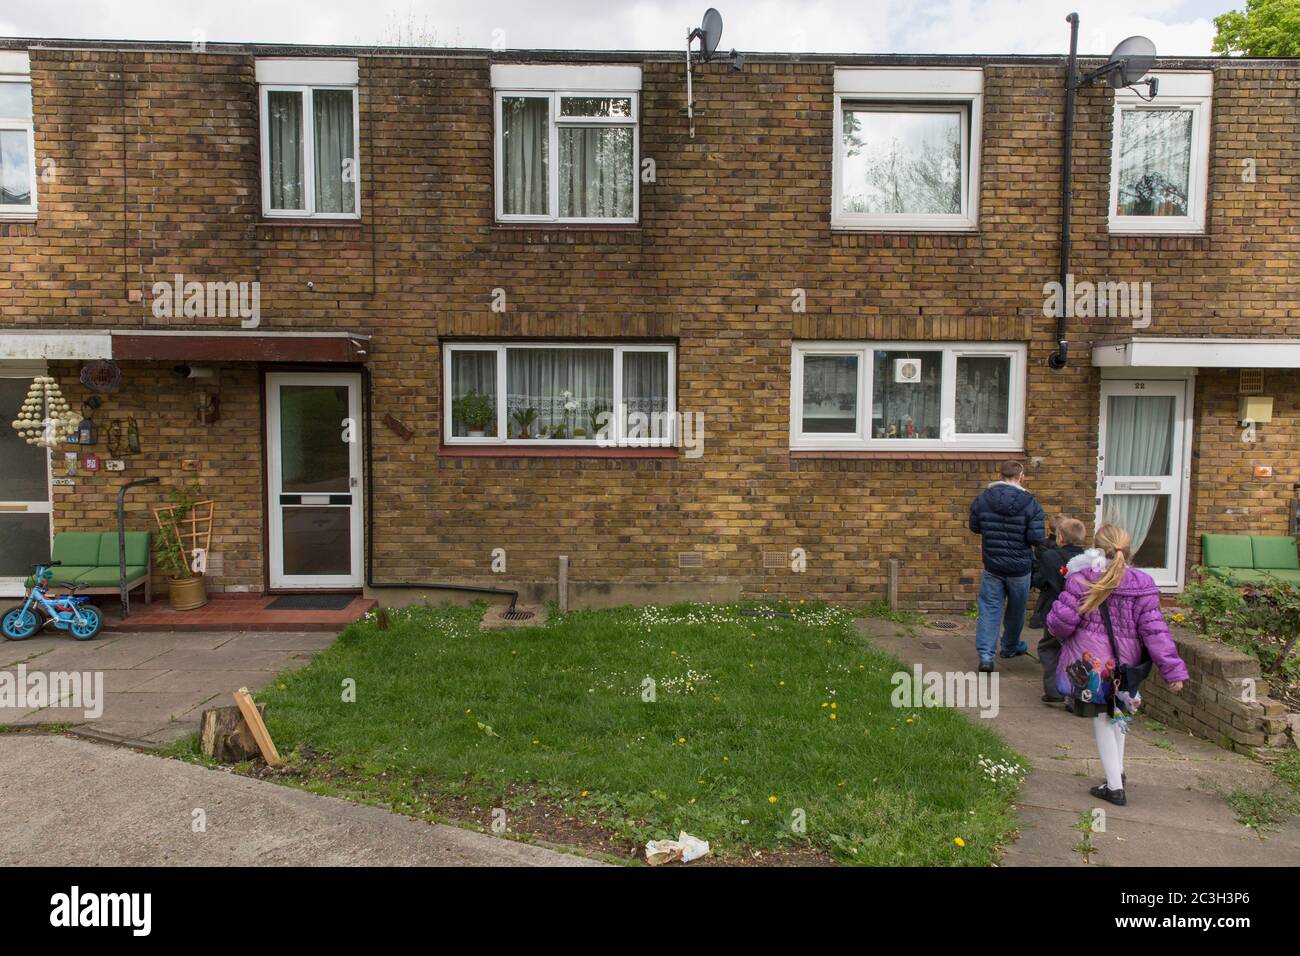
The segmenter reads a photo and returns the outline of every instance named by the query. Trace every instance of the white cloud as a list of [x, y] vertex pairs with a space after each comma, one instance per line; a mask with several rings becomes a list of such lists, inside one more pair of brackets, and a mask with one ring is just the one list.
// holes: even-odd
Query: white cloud
[[[0, 32], [12, 36], [190, 40], [197, 29], [210, 40], [328, 44], [370, 44], [392, 39], [396, 27], [435, 37], [436, 44], [488, 47], [500, 29], [509, 48], [680, 49], [710, 0], [552, 0], [548, 2], [487, 0], [472, 5], [460, 0], [308, 0], [132, 0], [128, 3], [93, 0], [9, 0]], [[1207, 55], [1214, 31], [1208, 15], [1185, 10], [1194, 0], [1148, 0], [1139, 8], [1127, 0], [993, 0], [713, 0], [725, 16], [722, 50], [863, 53], [1064, 53], [1069, 42], [1065, 14], [1082, 6], [1081, 52], [1103, 55], [1125, 36], [1144, 32], [1164, 54]]]

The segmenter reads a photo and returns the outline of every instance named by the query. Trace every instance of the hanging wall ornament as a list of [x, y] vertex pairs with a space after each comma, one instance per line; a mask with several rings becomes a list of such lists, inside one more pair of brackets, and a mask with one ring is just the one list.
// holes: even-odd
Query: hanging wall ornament
[[118, 389], [121, 379], [121, 371], [117, 364], [110, 360], [94, 360], [84, 364], [80, 374], [80, 382], [92, 391], [103, 394], [112, 393]]
[[52, 449], [77, 431], [80, 421], [63, 396], [55, 379], [50, 376], [36, 376], [15, 419], [11, 424], [19, 436], [28, 444]]

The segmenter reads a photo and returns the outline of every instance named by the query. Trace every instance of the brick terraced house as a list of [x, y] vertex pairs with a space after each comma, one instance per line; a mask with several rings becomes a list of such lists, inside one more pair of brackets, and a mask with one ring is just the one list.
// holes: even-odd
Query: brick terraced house
[[[1134, 531], [1138, 561], [1175, 593], [1198, 562], [1200, 533], [1292, 533], [1300, 471], [1300, 61], [1162, 58], [1157, 97], [1096, 85], [1079, 90], [1074, 133], [1070, 281], [1059, 290], [1066, 59], [1056, 56], [754, 55], [695, 67], [693, 136], [686, 109], [681, 53], [515, 52], [3, 40], [0, 44], [0, 447], [0, 581], [12, 594], [58, 530], [112, 530], [123, 481], [159, 477], [128, 496], [128, 528], [146, 531], [168, 488], [196, 481], [219, 505], [208, 568], [209, 589], [239, 592], [354, 590], [408, 582], [384, 601], [440, 596], [429, 584], [518, 586], [533, 598], [553, 595], [558, 557], [566, 554], [574, 602], [611, 603], [774, 596], [865, 603], [884, 598], [893, 561], [902, 606], [960, 610], [974, 599], [980, 565], [978, 541], [966, 530], [967, 505], [1008, 457], [1020, 458], [1048, 514], [1116, 515]], [[26, 446], [8, 424], [36, 374], [53, 375], [73, 409], [92, 393], [80, 381], [86, 368], [121, 378], [94, 412], [98, 445]], [[1051, 368], [1064, 301], [1068, 362]]]

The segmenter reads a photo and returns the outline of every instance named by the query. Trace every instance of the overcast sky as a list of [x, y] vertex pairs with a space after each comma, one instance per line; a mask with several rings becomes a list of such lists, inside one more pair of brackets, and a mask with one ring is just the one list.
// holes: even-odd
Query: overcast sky
[[[5, 0], [0, 9], [0, 34], [7, 36], [190, 40], [200, 31], [208, 40], [338, 44], [391, 43], [403, 35], [431, 45], [517, 48], [680, 49], [687, 30], [698, 23], [708, 0], [219, 0]], [[1212, 18], [1245, 0], [926, 0], [712, 0], [724, 16], [723, 49], [812, 52], [1064, 53], [1069, 33], [1063, 17], [1073, 9], [1082, 14], [1081, 52], [1105, 54], [1123, 37], [1140, 32], [1152, 38], [1162, 55], [1208, 55], [1214, 33]]]

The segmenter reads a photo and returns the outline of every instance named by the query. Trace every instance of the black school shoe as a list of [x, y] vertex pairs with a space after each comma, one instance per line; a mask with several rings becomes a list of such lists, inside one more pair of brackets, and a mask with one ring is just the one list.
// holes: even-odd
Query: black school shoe
[[1103, 784], [1090, 788], [1090, 794], [1098, 798], [1117, 806], [1125, 806], [1127, 802], [1124, 789], [1112, 790], [1111, 791], [1107, 785]]
[[986, 673], [991, 673], [995, 672], [995, 663], [991, 660], [986, 661], [981, 661], [978, 668], [979, 672]]
[[1065, 702], [1065, 698], [1059, 695], [1051, 696], [1043, 694], [1040, 699], [1047, 704], [1057, 704]]

